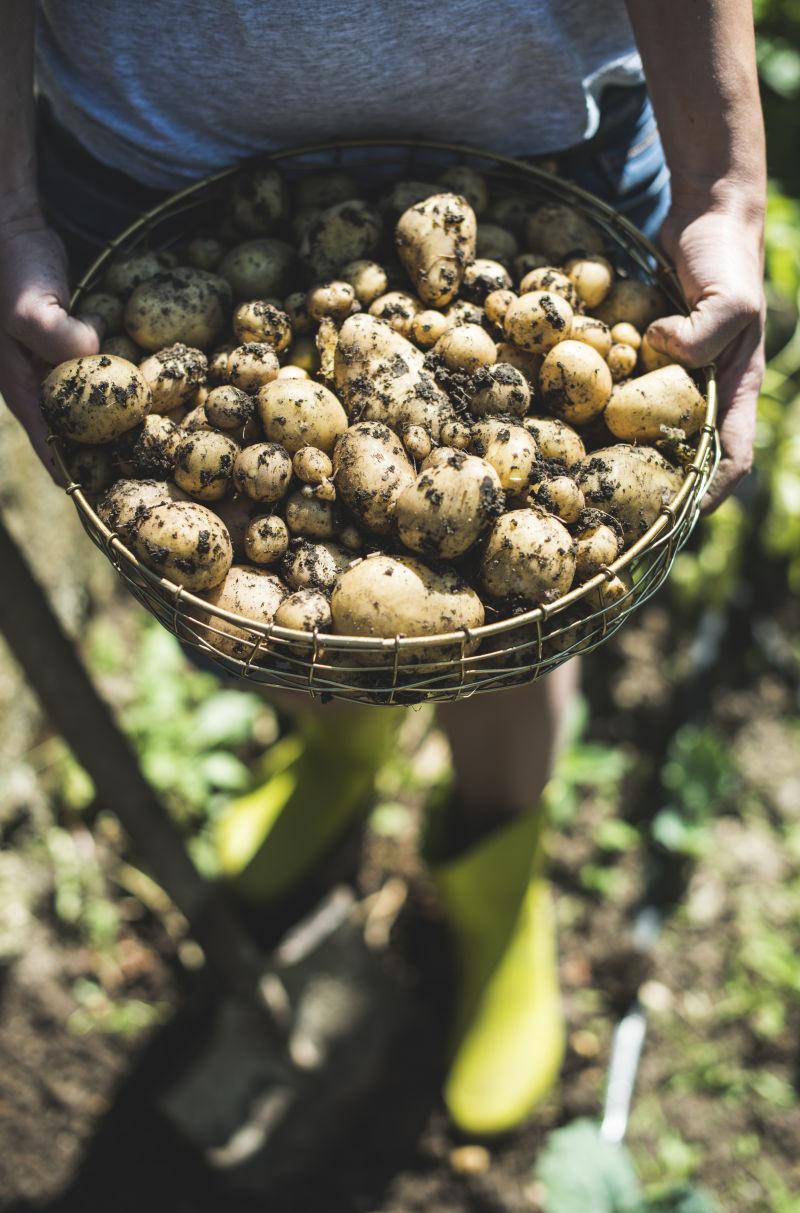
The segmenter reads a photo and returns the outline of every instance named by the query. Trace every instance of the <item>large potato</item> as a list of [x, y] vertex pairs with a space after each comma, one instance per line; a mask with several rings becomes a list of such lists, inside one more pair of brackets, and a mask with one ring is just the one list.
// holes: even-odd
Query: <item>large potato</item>
[[499, 477], [493, 467], [485, 460], [454, 450], [445, 461], [428, 467], [419, 473], [414, 482], [403, 490], [396, 502], [394, 514], [400, 540], [410, 551], [442, 559], [454, 559], [469, 550], [503, 509], [505, 502]]
[[620, 439], [631, 442], [648, 442], [663, 437], [663, 427], [680, 428], [688, 437], [694, 434], [702, 427], [706, 413], [706, 403], [692, 378], [682, 367], [672, 364], [620, 384], [605, 409], [605, 422], [611, 432]]
[[681, 473], [653, 448], [620, 444], [598, 450], [589, 455], [575, 467], [574, 473], [588, 505], [609, 513], [621, 523], [626, 543], [632, 542], [645, 533], [658, 517], [663, 507], [669, 504], [677, 493], [682, 481]]
[[200, 349], [208, 348], [218, 336], [229, 317], [231, 302], [230, 288], [224, 278], [189, 267], [180, 267], [160, 273], [140, 284], [128, 299], [125, 312], [125, 327], [130, 336], [147, 351], [156, 351], [179, 342]]
[[229, 250], [219, 263], [216, 273], [228, 282], [235, 300], [251, 300], [282, 296], [295, 255], [293, 248], [282, 240], [266, 238], [244, 242]]
[[475, 213], [465, 198], [453, 193], [438, 193], [412, 206], [399, 219], [395, 232], [395, 241], [400, 258], [408, 272], [419, 296], [427, 305], [440, 307], [452, 301], [459, 292], [466, 264], [475, 259], [476, 243], [476, 226]]
[[45, 418], [54, 431], [75, 441], [93, 445], [111, 441], [138, 424], [149, 413], [151, 402], [150, 389], [142, 374], [133, 364], [112, 355], [96, 354], [66, 361], [57, 366], [45, 379], [41, 389], [41, 405]]
[[231, 565], [233, 556], [231, 540], [225, 525], [210, 509], [195, 502], [170, 502], [151, 507], [137, 526], [133, 538], [135, 551], [142, 561], [161, 576], [191, 591], [208, 590], [223, 581]]
[[[211, 605], [259, 624], [272, 624], [277, 609], [286, 596], [287, 589], [276, 575], [256, 566], [233, 565], [221, 584], [202, 595]], [[258, 634], [221, 618], [207, 614], [200, 617], [204, 626], [202, 634], [207, 643], [228, 656], [241, 660], [247, 660], [253, 652], [258, 642]]]
[[292, 455], [305, 446], [312, 446], [326, 452], [331, 452], [337, 439], [347, 429], [347, 417], [337, 397], [326, 387], [307, 379], [290, 379], [280, 378], [259, 389], [256, 399], [258, 412], [266, 435], [271, 441], [279, 443]]
[[486, 541], [479, 574], [482, 586], [491, 597], [499, 599], [518, 598], [529, 604], [549, 603], [568, 592], [575, 574], [575, 554], [573, 541], [566, 527], [556, 518], [543, 510], [533, 508], [510, 511], [497, 520]]
[[333, 454], [334, 476], [338, 496], [348, 507], [365, 528], [375, 533], [385, 535], [391, 530], [395, 505], [400, 494], [415, 481], [414, 471], [397, 436], [384, 424], [377, 422], [362, 422], [350, 427], [337, 441]]
[[584, 425], [602, 412], [609, 400], [613, 385], [610, 369], [601, 356], [585, 342], [565, 340], [551, 349], [545, 357], [540, 370], [540, 385], [542, 400], [547, 410], [572, 425]]

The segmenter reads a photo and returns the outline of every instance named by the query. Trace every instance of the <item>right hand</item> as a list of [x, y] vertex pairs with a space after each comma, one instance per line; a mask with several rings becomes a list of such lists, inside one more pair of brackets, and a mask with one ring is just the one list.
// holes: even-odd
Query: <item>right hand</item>
[[86, 322], [70, 317], [67, 312], [69, 294], [66, 257], [60, 239], [35, 209], [28, 214], [3, 219], [0, 215], [0, 392], [11, 411], [26, 431], [35, 451], [50, 474], [55, 478], [55, 465], [46, 438], [48, 432], [39, 408], [39, 385], [44, 374], [37, 362], [51, 366], [68, 359], [98, 352], [100, 339], [97, 330]]

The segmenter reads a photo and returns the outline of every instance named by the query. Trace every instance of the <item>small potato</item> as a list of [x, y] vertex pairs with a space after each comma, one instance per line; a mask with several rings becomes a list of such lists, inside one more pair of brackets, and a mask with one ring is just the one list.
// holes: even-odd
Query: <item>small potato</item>
[[402, 432], [401, 437], [406, 452], [411, 459], [418, 461], [424, 460], [430, 453], [432, 444], [430, 434], [420, 425], [410, 425]]
[[175, 465], [176, 450], [181, 433], [171, 420], [158, 414], [150, 414], [141, 423], [121, 436], [114, 445], [114, 457], [121, 474], [126, 477], [133, 476], [160, 481], [172, 476]]
[[78, 446], [70, 451], [66, 459], [69, 474], [73, 482], [77, 483], [88, 497], [94, 497], [104, 492], [114, 480], [114, 468], [110, 453], [102, 447]]
[[607, 621], [618, 617], [624, 608], [625, 600], [629, 598], [634, 583], [628, 570], [622, 570], [616, 575], [607, 579], [597, 588], [587, 593], [585, 601], [587, 608], [595, 612], [604, 611]]
[[310, 380], [284, 380], [275, 380], [259, 390], [256, 397], [258, 411], [267, 438], [284, 446], [292, 455], [305, 446], [312, 446], [328, 453], [332, 451], [337, 439], [347, 428], [347, 417], [337, 397], [327, 388]]
[[254, 300], [238, 304], [233, 315], [233, 327], [236, 337], [242, 344], [255, 342], [267, 344], [277, 352], [288, 348], [292, 339], [291, 319], [284, 311], [262, 300]]
[[105, 291], [122, 299], [127, 299], [137, 286], [143, 282], [171, 268], [171, 262], [165, 255], [153, 252], [143, 252], [111, 263], [104, 277], [103, 286]]
[[289, 201], [288, 191], [283, 177], [274, 166], [262, 166], [247, 167], [235, 177], [229, 198], [229, 213], [234, 224], [243, 234], [256, 236], [268, 233], [288, 213]]
[[488, 191], [485, 179], [480, 173], [466, 165], [454, 165], [444, 171], [437, 179], [437, 183], [452, 193], [464, 197], [477, 216], [486, 210], [488, 203]]
[[547, 291], [559, 295], [567, 301], [574, 312], [579, 311], [582, 301], [577, 289], [568, 276], [556, 267], [546, 266], [533, 269], [526, 274], [520, 282], [518, 292], [520, 296], [533, 292]]
[[388, 292], [375, 299], [369, 306], [369, 314], [384, 320], [396, 331], [408, 337], [415, 315], [423, 311], [419, 301], [407, 292], [398, 290]]
[[308, 484], [317, 484], [331, 477], [333, 473], [333, 465], [329, 455], [319, 449], [312, 446], [306, 446], [298, 450], [294, 455], [292, 462], [293, 471], [297, 478]]
[[230, 537], [222, 521], [208, 508], [195, 502], [173, 502], [153, 506], [145, 512], [135, 531], [133, 546], [140, 559], [161, 576], [191, 591], [203, 591], [219, 585], [225, 578], [233, 559]]
[[455, 418], [444, 423], [441, 427], [440, 437], [444, 448], [451, 448], [457, 450], [465, 450], [469, 447], [471, 440], [471, 426], [460, 419]]
[[487, 594], [496, 599], [517, 598], [531, 604], [550, 603], [570, 590], [575, 572], [575, 557], [573, 541], [565, 526], [554, 516], [538, 509], [518, 509], [504, 514], [494, 525], [486, 542], [479, 572], [480, 581]]
[[277, 296], [281, 298], [295, 259], [294, 249], [282, 240], [266, 238], [240, 244], [229, 250], [221, 260], [216, 272], [229, 283], [234, 300], [266, 299]]
[[151, 390], [151, 413], [166, 413], [189, 403], [197, 388], [205, 384], [208, 371], [208, 360], [202, 351], [178, 343], [153, 353], [142, 361], [139, 368]]
[[573, 311], [568, 302], [559, 295], [544, 291], [537, 291], [521, 296], [509, 306], [504, 319], [504, 330], [510, 341], [519, 348], [534, 353], [545, 353], [569, 334], [573, 319]]
[[[212, 605], [251, 622], [264, 625], [272, 623], [277, 609], [286, 596], [286, 588], [277, 576], [259, 567], [244, 565], [233, 565], [222, 583], [202, 596]], [[207, 643], [229, 657], [244, 661], [251, 657], [258, 643], [258, 633], [248, 630], [233, 623], [206, 613], [199, 620], [204, 625], [203, 636]]]
[[[642, 336], [636, 328], [631, 324], [627, 322], [620, 322], [611, 327], [611, 338], [613, 343], [620, 343], [625, 344], [638, 351], [642, 344]], [[655, 367], [647, 369], [657, 369]]]
[[181, 418], [177, 425], [178, 431], [182, 434], [194, 433], [203, 430], [210, 430], [213, 428], [210, 423], [206, 414], [204, 404], [199, 404], [194, 407]]
[[143, 351], [128, 336], [120, 334], [106, 338], [100, 345], [100, 354], [112, 355], [133, 363], [138, 364], [142, 356]]
[[590, 256], [572, 257], [564, 264], [565, 273], [574, 286], [583, 304], [590, 309], [600, 305], [609, 293], [614, 279], [614, 271], [609, 261], [599, 253]]
[[512, 365], [498, 362], [491, 366], [479, 369], [474, 376], [472, 390], [469, 401], [469, 410], [473, 416], [502, 415], [522, 416], [528, 411], [531, 401], [531, 389], [524, 375]]
[[610, 370], [613, 382], [618, 383], [632, 375], [636, 368], [637, 362], [637, 353], [634, 348], [626, 344], [617, 342], [611, 347], [606, 360]]
[[379, 214], [364, 201], [350, 199], [324, 209], [315, 219], [301, 241], [300, 256], [320, 280], [334, 277], [339, 267], [352, 261], [369, 258], [377, 249], [382, 230], [382, 222]]
[[145, 350], [154, 351], [179, 343], [198, 349], [204, 349], [212, 345], [222, 329], [229, 315], [231, 303], [230, 288], [223, 278], [189, 267], [180, 267], [155, 275], [138, 285], [128, 299], [125, 311], [125, 327], [129, 335]]
[[688, 438], [701, 428], [705, 420], [706, 404], [702, 394], [685, 369], [672, 364], [621, 384], [605, 410], [605, 422], [612, 434], [624, 441], [649, 442], [662, 437], [664, 428], [681, 429]]
[[343, 547], [331, 542], [311, 542], [301, 539], [294, 541], [282, 567], [282, 573], [288, 585], [296, 590], [311, 589], [329, 594], [340, 574], [351, 565], [354, 559], [353, 555]]
[[463, 300], [458, 300], [447, 308], [445, 315], [448, 322], [448, 328], [464, 324], [482, 325], [485, 313], [479, 305]]
[[289, 533], [284, 520], [277, 515], [268, 515], [254, 518], [250, 521], [245, 532], [243, 544], [246, 558], [257, 565], [272, 565], [284, 557], [289, 548]]
[[295, 492], [288, 498], [285, 511], [287, 528], [293, 536], [301, 536], [311, 539], [326, 540], [334, 538], [336, 531], [336, 521], [332, 505], [313, 496], [308, 497], [301, 492]]
[[124, 311], [124, 305], [119, 297], [110, 293], [98, 292], [90, 292], [81, 299], [75, 312], [77, 318], [90, 321], [99, 321], [102, 333], [105, 337], [121, 333]]
[[606, 359], [613, 343], [610, 331], [607, 325], [593, 317], [581, 315], [575, 315], [569, 333], [569, 338], [574, 341], [580, 341], [594, 349], [602, 358]]
[[505, 502], [499, 478], [494, 468], [485, 460], [459, 452], [451, 452], [449, 458], [421, 471], [413, 483], [403, 490], [397, 500], [394, 513], [399, 537], [404, 546], [413, 552], [443, 559], [454, 559], [468, 551], [492, 522], [503, 510]]
[[416, 344], [424, 349], [430, 349], [447, 330], [451, 323], [444, 314], [435, 310], [427, 309], [417, 312], [412, 316], [408, 335]]
[[654, 286], [636, 279], [620, 279], [614, 283], [602, 304], [595, 309], [595, 315], [610, 327], [622, 322], [631, 323], [640, 333], [644, 331], [652, 321], [665, 313], [665, 302], [661, 292]]
[[335, 280], [312, 287], [309, 291], [306, 298], [306, 306], [311, 317], [315, 320], [320, 321], [327, 318], [340, 322], [353, 311], [356, 300], [354, 288], [347, 282]]
[[500, 290], [510, 290], [512, 286], [512, 279], [506, 268], [498, 262], [487, 259], [476, 259], [465, 267], [463, 278], [461, 292], [466, 300], [484, 305], [486, 297], [491, 293]]
[[225, 342], [214, 349], [208, 357], [207, 383], [211, 385], [220, 385], [228, 382], [228, 363], [229, 355], [235, 347], [232, 342]]
[[635, 447], [620, 443], [591, 453], [575, 467], [574, 473], [589, 506], [610, 513], [621, 525], [626, 545], [644, 534], [656, 520], [663, 508], [671, 502], [680, 487], [682, 475], [652, 447]]
[[505, 266], [510, 266], [519, 252], [519, 245], [517, 239], [512, 232], [495, 223], [478, 223], [477, 227], [474, 257], [498, 262]]
[[528, 251], [520, 254], [514, 258], [512, 265], [514, 277], [517, 282], [521, 282], [528, 273], [533, 270], [538, 268], [547, 267], [549, 263], [547, 256], [540, 252]]
[[471, 449], [493, 467], [498, 474], [501, 486], [506, 492], [519, 493], [529, 484], [538, 453], [534, 439], [523, 426], [492, 418], [487, 418], [473, 425], [471, 439]]
[[150, 387], [137, 367], [120, 358], [103, 353], [69, 360], [56, 367], [43, 382], [40, 395], [41, 407], [46, 420], [55, 432], [76, 442], [98, 445], [111, 441], [141, 422], [150, 410], [151, 400]]
[[439, 356], [449, 369], [472, 373], [480, 368], [492, 365], [497, 360], [497, 347], [487, 332], [481, 326], [470, 324], [463, 324], [454, 327], [445, 332], [433, 348], [433, 353]]
[[526, 242], [531, 249], [540, 250], [549, 257], [554, 264], [563, 264], [573, 252], [603, 253], [601, 234], [584, 216], [564, 203], [546, 203], [538, 208], [528, 220], [526, 227]]
[[493, 324], [502, 327], [505, 316], [509, 307], [517, 298], [516, 292], [509, 289], [492, 290], [485, 298], [483, 304], [486, 317]]
[[614, 563], [620, 552], [620, 539], [612, 519], [603, 522], [603, 516], [598, 510], [596, 518], [580, 527], [574, 532], [576, 549], [576, 582], [580, 583], [590, 579], [605, 568]]
[[226, 431], [241, 430], [254, 415], [255, 407], [253, 398], [240, 389], [230, 385], [220, 385], [209, 392], [204, 405], [208, 421], [217, 428]]
[[567, 340], [558, 344], [546, 355], [540, 371], [540, 387], [545, 408], [572, 425], [585, 425], [602, 412], [609, 400], [613, 384], [610, 369], [597, 352], [583, 342]]
[[233, 468], [239, 449], [238, 444], [225, 435], [212, 430], [199, 430], [181, 438], [175, 449], [175, 462], [174, 479], [179, 486], [192, 497], [202, 501], [216, 501], [227, 495], [231, 488]]
[[547, 417], [526, 417], [523, 422], [524, 426], [533, 437], [537, 444], [541, 458], [547, 461], [556, 461], [564, 464], [567, 468], [571, 468], [585, 457], [586, 451], [583, 441], [576, 431], [559, 419]]
[[221, 241], [213, 237], [207, 236], [199, 236], [190, 241], [187, 250], [187, 262], [195, 268], [210, 272], [216, 271], [225, 253], [225, 247]]
[[538, 384], [539, 371], [543, 360], [543, 355], [522, 350], [507, 342], [502, 342], [497, 345], [498, 362], [509, 365], [520, 371], [530, 386], [534, 389]]
[[583, 492], [569, 475], [560, 475], [542, 479], [532, 485], [528, 500], [528, 505], [540, 507], [555, 515], [568, 526], [577, 521], [585, 507]]
[[333, 455], [334, 471], [337, 493], [364, 528], [378, 534], [390, 534], [395, 504], [402, 491], [416, 480], [414, 471], [397, 436], [385, 425], [379, 422], [363, 422], [352, 426], [338, 438]]
[[263, 342], [249, 342], [234, 348], [227, 357], [227, 373], [232, 385], [249, 394], [257, 393], [259, 389], [275, 380], [278, 374], [280, 367], [275, 351], [271, 346]]
[[341, 278], [352, 286], [357, 300], [364, 307], [368, 307], [375, 300], [388, 291], [388, 277], [383, 267], [375, 261], [362, 259], [350, 262], [343, 266], [340, 272]]
[[244, 494], [252, 500], [262, 503], [274, 503], [281, 499], [288, 490], [292, 473], [292, 463], [286, 449], [273, 442], [251, 444], [236, 455], [232, 471], [233, 479], [237, 491]]
[[649, 372], [671, 365], [674, 361], [671, 356], [654, 348], [650, 341], [648, 334], [645, 332], [642, 338], [639, 353], [639, 361], [643, 370]]
[[97, 514], [108, 529], [118, 534], [125, 542], [129, 542], [141, 522], [151, 508], [184, 498], [180, 490], [165, 481], [119, 479], [105, 493], [97, 506]]
[[330, 603], [324, 594], [315, 589], [302, 589], [285, 597], [275, 613], [274, 622], [281, 627], [307, 632], [313, 632], [329, 628], [332, 621]]
[[345, 527], [339, 532], [337, 537], [341, 545], [346, 548], [349, 552], [358, 552], [363, 548], [364, 544], [363, 538], [356, 527], [351, 525]]

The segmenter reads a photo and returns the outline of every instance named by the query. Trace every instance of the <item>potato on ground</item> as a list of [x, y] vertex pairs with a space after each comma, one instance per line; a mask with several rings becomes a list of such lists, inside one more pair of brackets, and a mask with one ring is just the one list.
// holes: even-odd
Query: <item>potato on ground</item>
[[145, 350], [154, 351], [179, 343], [200, 349], [209, 348], [222, 330], [230, 315], [231, 295], [228, 283], [221, 277], [189, 267], [179, 267], [148, 279], [135, 288], [127, 303], [125, 313], [125, 327], [129, 335]]
[[249, 446], [238, 452], [233, 467], [233, 479], [236, 490], [257, 502], [271, 504], [280, 500], [288, 490], [292, 475], [292, 462], [286, 450], [275, 442], [260, 442]]
[[527, 412], [531, 402], [531, 390], [528, 382], [522, 372], [508, 363], [497, 362], [493, 365], [480, 368], [474, 376], [469, 399], [469, 409], [472, 416], [500, 415], [521, 417]]
[[109, 442], [140, 423], [150, 410], [151, 398], [149, 386], [138, 368], [121, 358], [104, 354], [96, 354], [66, 361], [57, 366], [45, 379], [41, 389], [41, 406], [46, 420], [55, 432], [74, 441], [94, 445]]
[[300, 251], [301, 258], [309, 265], [319, 279], [333, 278], [340, 267], [350, 262], [369, 258], [377, 250], [382, 230], [382, 222], [378, 213], [368, 203], [353, 199], [338, 203], [322, 211], [314, 220], [301, 240]]
[[256, 399], [258, 412], [267, 438], [282, 445], [292, 455], [304, 447], [312, 446], [328, 453], [332, 451], [337, 439], [347, 428], [347, 416], [337, 397], [326, 387], [309, 379], [277, 379], [259, 389]]
[[666, 366], [620, 384], [605, 410], [605, 422], [611, 432], [622, 441], [643, 442], [653, 441], [663, 436], [663, 427], [682, 429], [687, 437], [696, 433], [703, 425], [706, 413], [706, 403], [694, 381], [684, 368], [674, 364]]
[[575, 467], [575, 475], [589, 506], [608, 512], [621, 524], [626, 544], [633, 542], [646, 532], [677, 493], [682, 481], [682, 474], [653, 448], [619, 444], [592, 452]]
[[454, 559], [468, 551], [504, 508], [505, 500], [499, 477], [493, 467], [483, 459], [453, 451], [446, 461], [427, 468], [419, 473], [414, 482], [402, 491], [396, 502], [394, 514], [398, 535], [404, 546], [413, 552], [441, 559]]
[[564, 422], [556, 418], [532, 416], [524, 417], [522, 424], [535, 439], [541, 459], [562, 463], [569, 469], [585, 457], [586, 451], [583, 440], [575, 430]]
[[328, 598], [318, 590], [310, 589], [303, 589], [294, 592], [283, 599], [275, 613], [274, 621], [277, 626], [300, 631], [312, 632], [329, 628], [332, 621], [331, 609]]
[[165, 481], [130, 479], [122, 478], [111, 485], [97, 504], [96, 511], [104, 525], [119, 535], [125, 542], [129, 542], [141, 522], [152, 507], [178, 500], [185, 500], [185, 495], [174, 485]]
[[222, 583], [230, 567], [233, 557], [230, 536], [222, 521], [208, 508], [195, 502], [173, 502], [151, 506], [135, 528], [133, 546], [140, 559], [162, 577], [191, 591], [207, 590]]
[[[256, 566], [233, 565], [222, 583], [203, 595], [207, 602], [220, 609], [242, 617], [256, 624], [266, 625], [273, 622], [276, 610], [287, 594], [287, 589], [276, 575]], [[210, 645], [230, 657], [246, 661], [254, 651], [260, 634], [210, 614], [203, 614], [201, 618], [203, 639]]]
[[227, 495], [231, 488], [234, 464], [240, 449], [237, 443], [227, 436], [213, 430], [199, 430], [182, 438], [175, 447], [175, 462], [174, 479], [181, 489], [200, 501], [216, 501]]
[[149, 385], [151, 393], [151, 412], [164, 414], [189, 403], [196, 389], [206, 383], [208, 371], [208, 361], [203, 351], [177, 343], [151, 354], [140, 363], [139, 370]]
[[395, 506], [401, 493], [415, 481], [415, 474], [399, 439], [393, 431], [380, 422], [361, 422], [349, 428], [337, 441], [333, 455], [334, 475], [338, 496], [367, 530], [383, 535], [390, 534]]
[[511, 303], [505, 314], [503, 326], [508, 339], [520, 349], [533, 353], [544, 354], [559, 342], [563, 341], [569, 334], [573, 318], [573, 310], [564, 298], [551, 292], [537, 291], [519, 297]]
[[597, 352], [583, 342], [566, 340], [553, 347], [545, 357], [540, 370], [540, 386], [542, 401], [546, 409], [568, 423], [574, 425], [584, 425], [602, 412], [609, 400], [613, 385], [610, 369]]
[[523, 426], [492, 417], [488, 417], [473, 424], [471, 436], [471, 449], [493, 467], [497, 473], [503, 490], [512, 493], [519, 493], [529, 484], [538, 453], [534, 439]]
[[441, 307], [453, 300], [459, 292], [466, 264], [475, 259], [476, 243], [476, 221], [474, 212], [465, 198], [453, 193], [438, 193], [408, 208], [399, 219], [395, 231], [395, 241], [400, 259], [408, 272], [417, 293], [426, 305]]
[[551, 602], [569, 591], [575, 574], [575, 557], [573, 541], [566, 527], [556, 518], [543, 510], [530, 508], [509, 511], [496, 522], [486, 541], [479, 572], [480, 582], [487, 594], [496, 599], [517, 598], [532, 605]]
[[228, 282], [234, 300], [263, 299], [282, 296], [295, 256], [293, 248], [282, 240], [266, 238], [245, 242], [229, 250], [219, 263], [216, 273]]

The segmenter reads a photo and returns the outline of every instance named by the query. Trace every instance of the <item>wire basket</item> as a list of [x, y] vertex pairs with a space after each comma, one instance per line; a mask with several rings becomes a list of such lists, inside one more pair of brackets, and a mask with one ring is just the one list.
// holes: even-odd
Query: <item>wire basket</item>
[[[56, 461], [88, 535], [106, 554], [134, 596], [183, 642], [197, 649], [228, 673], [268, 687], [299, 691], [320, 697], [389, 705], [453, 700], [533, 681], [578, 653], [590, 652], [614, 633], [663, 583], [680, 548], [686, 543], [698, 517], [701, 501], [719, 461], [714, 367], [704, 369], [707, 407], [705, 421], [680, 489], [646, 533], [600, 574], [549, 604], [459, 632], [433, 636], [378, 639], [295, 630], [254, 621], [216, 607], [148, 569], [100, 519], [79, 484], [71, 480], [59, 440], [51, 436]], [[467, 164], [481, 171], [497, 189], [526, 194], [533, 203], [563, 201], [587, 216], [603, 233], [608, 258], [620, 269], [657, 284], [679, 311], [687, 311], [674, 270], [658, 251], [631, 223], [593, 195], [533, 164], [462, 145], [412, 140], [351, 140], [282, 150], [259, 159], [279, 166], [289, 180], [326, 170], [343, 169], [362, 179], [367, 193], [401, 177], [420, 180], [453, 164]], [[185, 240], [189, 229], [209, 229], [222, 218], [227, 190], [239, 166], [215, 175], [172, 196], [112, 240], [86, 273], [73, 294], [72, 309], [99, 283], [111, 259], [146, 249], [164, 250]], [[606, 602], [603, 589], [623, 569], [632, 574], [632, 586], [623, 598]]]

